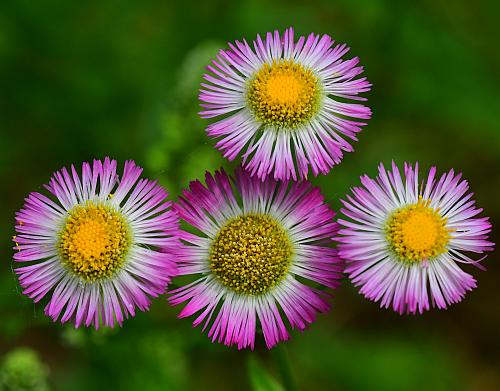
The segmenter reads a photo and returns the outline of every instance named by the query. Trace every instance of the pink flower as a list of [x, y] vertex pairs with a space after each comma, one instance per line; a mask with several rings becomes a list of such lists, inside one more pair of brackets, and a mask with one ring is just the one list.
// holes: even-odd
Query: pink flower
[[51, 296], [44, 312], [55, 321], [60, 318], [62, 322], [73, 321], [77, 328], [81, 325], [98, 327], [102, 324], [112, 327], [117, 323], [121, 325], [124, 319], [135, 314], [136, 307], [143, 311], [148, 309], [151, 297], [155, 297], [164, 292], [171, 278], [176, 273], [174, 253], [178, 246], [178, 217], [171, 209], [171, 201], [165, 202], [168, 193], [155, 182], [139, 178], [143, 170], [130, 160], [125, 163], [123, 175], [119, 178], [116, 168], [116, 161], [106, 158], [103, 162], [95, 159], [92, 165], [83, 162], [81, 178], [73, 166], [69, 172], [65, 167], [54, 174], [47, 188], [49, 196], [34, 191], [26, 199], [23, 208], [16, 214], [15, 261], [30, 264], [16, 269], [24, 293], [37, 302], [47, 295]]
[[230, 161], [241, 155], [244, 168], [261, 178], [271, 175], [275, 179], [287, 180], [307, 177], [310, 169], [314, 175], [327, 174], [334, 165], [340, 163], [344, 152], [353, 151], [350, 141], [357, 141], [356, 135], [371, 116], [371, 109], [353, 101], [365, 101], [359, 94], [370, 90], [371, 84], [364, 78], [357, 78], [363, 71], [358, 58], [341, 59], [350, 49], [344, 44], [334, 45], [333, 39], [327, 35], [310, 34], [295, 41], [293, 29], [289, 28], [281, 37], [278, 31], [268, 33], [264, 40], [258, 35], [251, 47], [246, 41], [229, 44], [230, 49], [221, 51], [209, 67], [199, 95], [204, 110], [200, 113], [203, 118], [220, 117], [219, 121], [208, 125], [207, 132], [209, 136], [218, 139], [216, 146]]
[[197, 314], [194, 325], [203, 324], [212, 340], [227, 345], [237, 344], [238, 348], [254, 347], [256, 330], [260, 325], [266, 343], [269, 348], [289, 337], [283, 318], [287, 319], [291, 327], [302, 330], [315, 319], [316, 313], [327, 311], [326, 293], [319, 289], [319, 284], [333, 289], [338, 286], [343, 266], [339, 261], [336, 250], [329, 246], [338, 226], [333, 220], [334, 214], [325, 203], [319, 190], [306, 181], [298, 183], [278, 182], [269, 178], [263, 181], [239, 169], [232, 181], [224, 171], [206, 175], [206, 187], [197, 181], [191, 183], [175, 207], [182, 219], [194, 228], [188, 232], [180, 232], [184, 245], [178, 259], [179, 275], [198, 275], [195, 281], [171, 292], [170, 302], [175, 305], [187, 303], [178, 317], [185, 317]]
[[364, 296], [386, 308], [390, 306], [399, 313], [422, 313], [431, 306], [443, 309], [453, 303], [461, 301], [466, 293], [477, 286], [473, 276], [463, 271], [459, 264], [469, 264], [482, 268], [480, 263], [485, 257], [478, 260], [473, 259], [471, 253], [481, 254], [493, 250], [493, 243], [487, 240], [492, 227], [487, 217], [475, 218], [483, 210], [476, 208], [466, 181], [461, 180], [461, 174], [456, 175], [453, 170], [436, 179], [436, 167], [431, 168], [426, 180], [419, 182], [418, 163], [415, 167], [405, 163], [403, 178], [393, 162], [392, 171], [387, 171], [381, 163], [378, 177], [374, 180], [365, 175], [361, 179], [363, 187], [355, 187], [343, 202], [344, 208], [340, 212], [349, 219], [337, 220], [344, 228], [339, 231], [339, 254], [347, 263], [346, 271], [353, 282]]

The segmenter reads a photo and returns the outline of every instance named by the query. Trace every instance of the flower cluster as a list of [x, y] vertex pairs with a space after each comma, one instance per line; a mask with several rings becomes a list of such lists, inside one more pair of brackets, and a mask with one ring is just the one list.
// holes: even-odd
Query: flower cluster
[[[201, 118], [217, 118], [206, 127], [208, 136], [217, 140], [215, 145], [229, 161], [241, 157], [241, 166], [230, 176], [223, 170], [206, 174], [204, 183], [194, 180], [175, 203], [168, 200], [168, 192], [156, 182], [141, 178], [142, 169], [128, 160], [121, 171], [110, 158], [61, 169], [52, 176], [44, 192], [31, 192], [16, 217], [13, 260], [21, 265], [14, 269], [24, 293], [37, 302], [48, 296], [45, 313], [55, 321], [72, 322], [77, 326], [116, 326], [137, 312], [147, 310], [152, 299], [167, 292], [170, 305], [183, 305], [179, 318], [194, 316], [193, 325], [202, 327], [213, 341], [242, 348], [254, 348], [258, 331], [269, 348], [289, 338], [290, 329], [304, 330], [321, 313], [328, 311], [331, 294], [345, 274], [365, 297], [401, 313], [421, 313], [433, 307], [444, 308], [461, 300], [477, 283], [460, 265], [470, 265], [482, 268], [480, 255], [494, 248], [488, 238], [492, 225], [476, 206], [466, 181], [452, 170], [438, 177], [434, 166], [421, 181], [418, 166], [405, 163], [403, 174], [394, 163], [389, 171], [381, 163], [377, 179], [361, 176], [361, 187], [354, 187], [342, 202], [341, 216], [338, 220], [318, 188], [307, 180], [309, 175], [327, 174], [342, 158], [372, 114], [362, 95], [371, 88], [356, 57], [345, 59], [349, 48], [344, 44], [335, 44], [331, 36], [314, 34], [296, 39], [292, 28], [281, 34], [276, 31], [249, 43], [245, 40], [231, 43], [209, 64], [200, 90]], [[169, 284], [175, 276], [188, 276], [191, 282], [167, 291]]]

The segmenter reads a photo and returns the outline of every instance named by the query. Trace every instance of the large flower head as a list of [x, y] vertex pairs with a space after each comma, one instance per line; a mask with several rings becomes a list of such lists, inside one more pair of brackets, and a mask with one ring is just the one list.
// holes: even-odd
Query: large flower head
[[203, 328], [209, 328], [209, 337], [227, 345], [237, 344], [238, 348], [254, 347], [255, 336], [259, 322], [267, 346], [271, 347], [280, 341], [288, 339], [288, 332], [283, 318], [287, 319], [291, 327], [302, 330], [313, 321], [317, 312], [324, 312], [329, 308], [320, 286], [335, 288], [338, 284], [342, 269], [335, 250], [329, 246], [337, 230], [337, 225], [333, 220], [334, 214], [324, 202], [319, 190], [306, 181], [298, 183], [278, 182], [269, 178], [263, 182], [239, 169], [232, 181], [224, 171], [206, 175], [206, 187], [197, 181], [191, 183], [189, 190], [185, 190], [176, 208], [181, 218], [193, 227], [196, 233], [180, 232], [185, 245], [179, 256], [179, 275], [197, 274], [196, 280], [171, 292], [170, 302], [175, 305], [187, 302], [179, 316], [184, 317], [198, 313], [193, 325], [203, 324]]
[[310, 169], [314, 175], [327, 174], [333, 166], [341, 161], [344, 152], [353, 150], [350, 143], [371, 115], [370, 108], [352, 101], [366, 100], [358, 95], [369, 90], [372, 85], [364, 78], [357, 78], [363, 71], [358, 58], [341, 59], [350, 49], [344, 44], [334, 45], [333, 39], [327, 35], [310, 34], [295, 41], [293, 29], [289, 28], [281, 37], [278, 31], [268, 33], [264, 41], [259, 35], [251, 47], [246, 41], [229, 44], [230, 49], [221, 51], [208, 67], [209, 73], [205, 74], [200, 96], [204, 109], [200, 115], [205, 118], [220, 117], [219, 121], [208, 126], [208, 135], [220, 139], [216, 145], [230, 161], [242, 154], [244, 168], [261, 178], [270, 175], [276, 179], [306, 178]]
[[418, 166], [404, 163], [404, 178], [393, 162], [392, 171], [387, 171], [381, 163], [378, 176], [375, 180], [365, 176], [361, 177], [362, 187], [355, 187], [343, 202], [344, 208], [340, 212], [349, 219], [339, 219], [339, 223], [345, 227], [339, 231], [339, 254], [347, 263], [346, 271], [354, 284], [361, 287], [360, 291], [364, 296], [386, 308], [390, 306], [399, 313], [414, 313], [429, 310], [430, 305], [443, 309], [449, 305], [460, 301], [468, 291], [476, 287], [476, 279], [461, 269], [460, 264], [469, 264], [481, 267], [479, 263], [484, 257], [478, 260], [473, 259], [471, 253], [479, 254], [493, 249], [493, 244], [487, 240], [491, 227], [487, 217], [475, 217], [483, 211], [475, 207], [472, 193], [468, 193], [468, 183], [452, 170], [436, 179], [436, 167], [431, 168], [426, 179], [420, 183]]
[[130, 160], [125, 163], [123, 174], [118, 176], [116, 161], [106, 158], [104, 162], [96, 160], [91, 164], [83, 163], [81, 177], [72, 165], [70, 171], [65, 168], [55, 173], [46, 187], [50, 194], [32, 193], [26, 198], [23, 208], [16, 214], [15, 261], [30, 264], [16, 269], [24, 293], [37, 302], [51, 292], [51, 298], [44, 311], [55, 321], [60, 318], [62, 322], [73, 320], [77, 327], [83, 324], [87, 326], [93, 325], [97, 328], [102, 324], [113, 327], [116, 323], [121, 324], [129, 315], [134, 316], [136, 307], [143, 311], [149, 307], [150, 299], [164, 292], [171, 277], [175, 272], [175, 251], [177, 247], [178, 216], [172, 210], [170, 201], [165, 202], [168, 193], [155, 182], [139, 178], [143, 170]]

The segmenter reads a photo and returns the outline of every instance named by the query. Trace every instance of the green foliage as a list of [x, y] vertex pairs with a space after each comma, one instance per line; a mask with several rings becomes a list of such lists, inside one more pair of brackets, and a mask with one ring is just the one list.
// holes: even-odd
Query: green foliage
[[309, 337], [296, 343], [300, 346], [295, 351], [300, 353], [296, 367], [301, 368], [309, 375], [303, 380], [303, 388], [310, 384], [319, 386], [330, 380], [332, 389], [365, 390], [368, 386], [372, 390], [390, 391], [405, 390], [420, 390], [425, 383], [430, 390], [440, 390], [461, 389], [465, 386], [453, 375], [460, 372], [460, 365], [448, 348], [422, 330], [405, 336], [399, 334], [396, 329], [386, 333], [374, 332], [366, 329], [364, 333], [354, 335], [349, 332], [337, 333], [335, 338], [327, 337], [325, 333], [314, 333]]
[[32, 349], [20, 347], [13, 350], [4, 356], [1, 362], [0, 369], [0, 390], [5, 391], [50, 391], [47, 383], [48, 367], [40, 361], [38, 354]]

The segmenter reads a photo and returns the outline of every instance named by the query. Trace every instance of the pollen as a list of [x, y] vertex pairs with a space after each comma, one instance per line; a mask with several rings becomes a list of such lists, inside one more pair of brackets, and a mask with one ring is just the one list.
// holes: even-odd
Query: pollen
[[320, 102], [321, 90], [318, 78], [311, 70], [290, 60], [280, 60], [269, 64], [265, 63], [256, 73], [250, 81], [247, 93], [247, 98], [250, 107], [256, 118], [266, 125], [271, 125], [277, 128], [294, 128], [308, 121], [317, 113]]
[[430, 200], [424, 200], [420, 197], [418, 202], [395, 211], [389, 219], [387, 225], [387, 237], [391, 245], [392, 249], [400, 259], [407, 261], [414, 262], [428, 260], [446, 252], [451, 230], [446, 227], [446, 220], [440, 215], [438, 210], [430, 207]]
[[97, 280], [110, 277], [123, 266], [124, 259], [131, 242], [128, 225], [120, 213], [105, 205], [96, 205], [92, 203], [84, 205], [78, 205], [71, 211], [60, 234], [58, 247], [63, 263], [73, 272], [88, 282], [93, 282]]
[[258, 295], [263, 294], [278, 284], [286, 275], [290, 266], [293, 253], [293, 249], [287, 234], [285, 230], [280, 223], [270, 216], [262, 214], [248, 214], [229, 220], [223, 227], [216, 236], [211, 247], [210, 268], [219, 280], [227, 287], [239, 293], [251, 295]]

